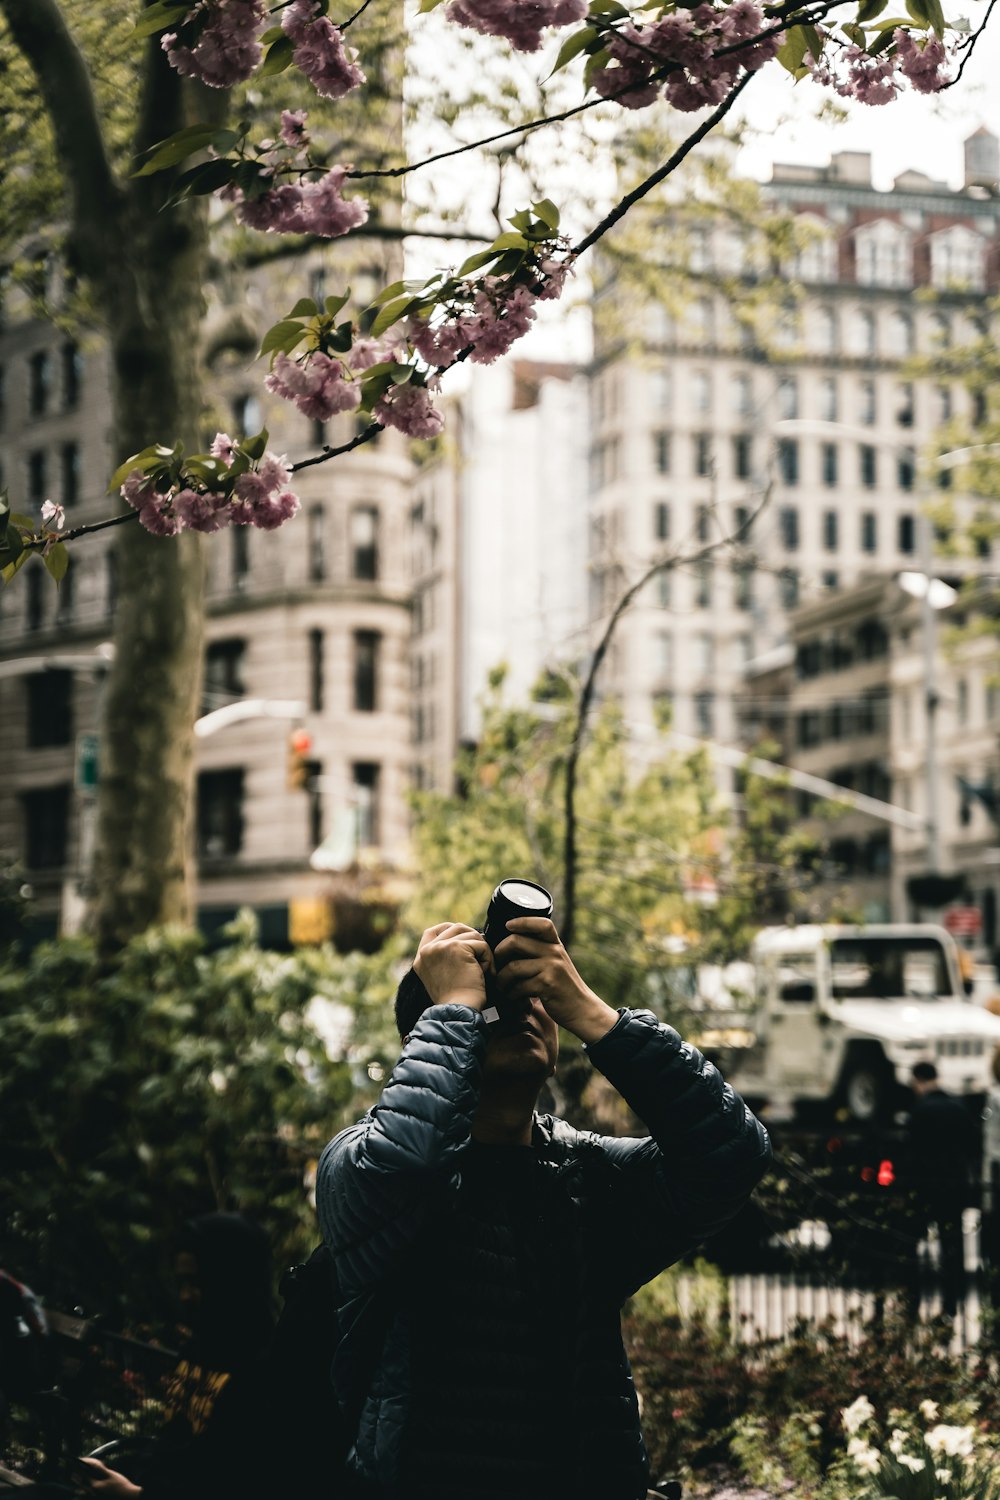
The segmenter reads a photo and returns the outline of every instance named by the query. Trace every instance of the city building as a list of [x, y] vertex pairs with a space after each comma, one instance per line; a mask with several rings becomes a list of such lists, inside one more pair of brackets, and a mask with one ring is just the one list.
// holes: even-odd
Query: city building
[[[787, 300], [765, 311], [768, 337], [743, 314], [762, 278], [761, 251], [738, 220], [702, 211], [682, 197], [659, 209], [657, 252], [669, 287], [671, 245], [679, 247], [689, 279], [675, 300], [624, 307], [620, 281], [612, 275], [598, 293], [595, 354], [591, 375], [590, 613], [597, 630], [627, 586], [657, 560], [679, 552], [691, 562], [657, 574], [622, 622], [603, 676], [603, 689], [621, 698], [628, 721], [646, 725], [666, 699], [678, 732], [732, 743], [736, 732], [735, 695], [746, 663], [783, 644], [791, 610], [850, 586], [864, 574], [916, 566], [921, 447], [953, 419], [977, 420], [976, 404], [958, 380], [913, 373], [909, 361], [996, 331], [988, 300], [1000, 286], [1000, 207], [997, 139], [983, 129], [965, 143], [965, 182], [957, 192], [915, 170], [902, 173], [888, 192], [875, 189], [867, 153], [839, 152], [825, 168], [777, 165], [761, 191], [763, 208], [792, 215], [801, 247], [779, 270], [788, 285]], [[698, 552], [738, 533], [740, 541], [698, 558]], [[766, 494], [768, 501], [748, 532], [748, 522]]]
[[[250, 717], [198, 740], [196, 825], [198, 918], [211, 931], [246, 904], [257, 910], [266, 940], [283, 944], [295, 928], [322, 933], [371, 877], [365, 868], [393, 869], [404, 863], [408, 828], [410, 595], [408, 541], [411, 465], [406, 441], [390, 431], [347, 456], [302, 472], [295, 481], [303, 512], [276, 533], [236, 526], [207, 539], [207, 628], [203, 713], [245, 699], [302, 707], [294, 718]], [[0, 792], [0, 845], [23, 862], [43, 929], [77, 922], [93, 821], [93, 737], [97, 729], [104, 646], [112, 637], [117, 587], [113, 528], [74, 542], [69, 569], [58, 590], [34, 559], [3, 594], [0, 610], [0, 739], [6, 772]], [[97, 336], [69, 337], [37, 318], [11, 293], [0, 334], [4, 476], [15, 509], [36, 514], [47, 497], [65, 504], [68, 526], [104, 519], [119, 503], [105, 493], [109, 476], [123, 456], [113, 451], [106, 350]], [[249, 435], [267, 426], [271, 450], [299, 459], [354, 435], [352, 415], [320, 427], [262, 389], [266, 365], [254, 359], [261, 333], [304, 292], [318, 298], [352, 281], [359, 296], [392, 279], [398, 249], [366, 246], [364, 266], [321, 251], [246, 273], [222, 272], [206, 290], [205, 349], [212, 409], [208, 428]], [[293, 727], [304, 733], [294, 752], [288, 742]]]

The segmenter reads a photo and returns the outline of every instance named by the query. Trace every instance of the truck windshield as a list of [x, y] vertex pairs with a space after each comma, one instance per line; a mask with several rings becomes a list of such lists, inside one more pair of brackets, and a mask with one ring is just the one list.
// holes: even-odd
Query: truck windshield
[[931, 937], [853, 937], [833, 939], [830, 944], [832, 995], [836, 999], [866, 998], [897, 999], [916, 998], [922, 1000], [953, 996], [945, 951], [938, 939]]

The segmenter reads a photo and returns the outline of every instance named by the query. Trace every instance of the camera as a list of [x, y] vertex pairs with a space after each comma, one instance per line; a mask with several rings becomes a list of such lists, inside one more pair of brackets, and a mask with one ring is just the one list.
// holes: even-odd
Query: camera
[[495, 889], [489, 901], [483, 933], [489, 947], [493, 953], [506, 935], [506, 922], [518, 917], [551, 917], [553, 906], [552, 896], [545, 888], [533, 882], [519, 878], [509, 878], [501, 881]]

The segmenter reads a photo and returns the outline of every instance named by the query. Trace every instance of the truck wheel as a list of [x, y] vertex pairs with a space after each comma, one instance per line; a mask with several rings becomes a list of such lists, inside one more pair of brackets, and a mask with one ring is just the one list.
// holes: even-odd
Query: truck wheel
[[853, 1065], [845, 1080], [842, 1091], [842, 1097], [851, 1117], [860, 1122], [873, 1122], [883, 1117], [888, 1110], [892, 1081], [884, 1065], [880, 1066], [876, 1061], [866, 1059]]

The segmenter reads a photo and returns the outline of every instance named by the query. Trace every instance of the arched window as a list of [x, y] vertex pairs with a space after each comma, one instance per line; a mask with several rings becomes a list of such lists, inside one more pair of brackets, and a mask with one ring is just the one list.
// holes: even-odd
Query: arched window
[[811, 315], [811, 344], [816, 351], [822, 353], [836, 353], [838, 341], [837, 319], [833, 308], [820, 305]]
[[883, 219], [862, 226], [855, 232], [856, 278], [859, 284], [892, 287], [904, 287], [912, 285], [912, 251], [910, 234], [894, 221]]
[[938, 288], [961, 285], [975, 291], [985, 291], [985, 244], [982, 236], [976, 231], [961, 225], [954, 225], [930, 236], [931, 284]]
[[872, 355], [876, 353], [877, 347], [875, 315], [867, 309], [857, 309], [854, 314], [852, 330], [852, 347], [851, 352], [857, 355]]
[[818, 215], [802, 213], [797, 217], [796, 224], [803, 227], [806, 241], [798, 251], [793, 264], [793, 273], [796, 278], [806, 282], [833, 282], [837, 280], [837, 245], [832, 228], [827, 220]]
[[892, 313], [889, 326], [889, 345], [891, 354], [900, 357], [910, 356], [914, 351], [914, 332], [913, 319], [908, 313], [896, 310]]

